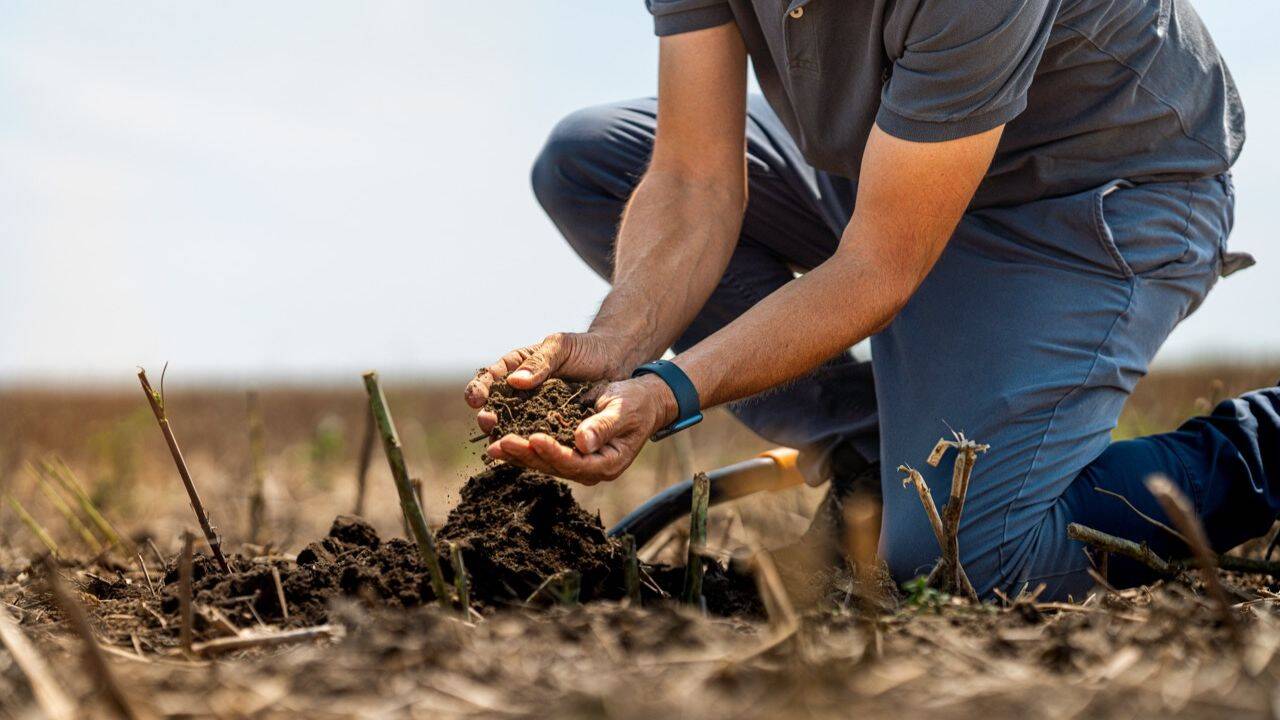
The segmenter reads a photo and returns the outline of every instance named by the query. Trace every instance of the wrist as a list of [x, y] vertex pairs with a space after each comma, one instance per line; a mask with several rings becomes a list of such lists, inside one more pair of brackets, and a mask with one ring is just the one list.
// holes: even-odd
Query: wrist
[[633, 379], [647, 390], [647, 394], [654, 400], [654, 425], [651, 431], [666, 427], [675, 422], [679, 416], [679, 407], [675, 394], [663, 379], [653, 374], [645, 374]]
[[638, 349], [644, 342], [636, 335], [625, 331], [592, 329], [589, 334], [595, 337], [605, 364], [604, 371], [608, 379], [624, 379], [630, 377], [632, 370], [649, 358], [638, 355]]

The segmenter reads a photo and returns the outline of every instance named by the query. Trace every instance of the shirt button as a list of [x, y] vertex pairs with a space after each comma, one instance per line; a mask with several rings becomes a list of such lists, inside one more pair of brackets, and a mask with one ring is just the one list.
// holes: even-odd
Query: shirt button
[[800, 6], [802, 7], [797, 7], [789, 12], [789, 16], [794, 19], [799, 19], [803, 17], [804, 11], [804, 7]]

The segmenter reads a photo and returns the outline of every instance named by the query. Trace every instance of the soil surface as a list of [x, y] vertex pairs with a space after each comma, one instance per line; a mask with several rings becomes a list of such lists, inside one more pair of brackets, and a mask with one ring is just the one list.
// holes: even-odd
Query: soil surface
[[[625, 598], [625, 557], [618, 542], [608, 538], [598, 516], [587, 512], [575, 501], [565, 483], [537, 472], [502, 464], [472, 477], [461, 490], [461, 501], [436, 534], [441, 568], [447, 583], [455, 581], [448, 554], [451, 542], [460, 544], [471, 585], [472, 608], [482, 613], [524, 604], [549, 576], [570, 569], [581, 575], [580, 602]], [[256, 626], [303, 627], [329, 622], [335, 601], [354, 600], [369, 609], [408, 609], [435, 603], [429, 572], [412, 542], [399, 538], [383, 540], [369, 523], [357, 517], [338, 515], [326, 536], [307, 545], [294, 559], [279, 555], [251, 557], [236, 553], [229, 558], [234, 572], [224, 575], [210, 556], [197, 552], [192, 564], [195, 639], [207, 640]], [[80, 590], [97, 600], [90, 610], [105, 629], [109, 641], [128, 646], [135, 643], [158, 650], [175, 646], [178, 638], [180, 570], [176, 558], [170, 558], [161, 571], [143, 575], [136, 566], [106, 564], [76, 578]], [[763, 617], [763, 609], [752, 578], [709, 560], [703, 582], [707, 611], [721, 616]], [[642, 602], [661, 602], [680, 595], [684, 568], [641, 563]]]
[[520, 390], [512, 387], [504, 381], [496, 381], [491, 387], [485, 409], [494, 412], [499, 420], [488, 436], [493, 442], [510, 433], [526, 437], [535, 433], [546, 433], [562, 444], [572, 447], [574, 443], [574, 431], [581, 422], [595, 412], [585, 399], [589, 394], [591, 383], [565, 381], [557, 378], [550, 378], [533, 390]]

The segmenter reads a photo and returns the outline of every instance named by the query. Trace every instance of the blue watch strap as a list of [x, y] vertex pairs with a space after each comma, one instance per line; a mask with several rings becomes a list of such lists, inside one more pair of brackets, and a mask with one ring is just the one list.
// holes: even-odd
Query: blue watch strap
[[655, 374], [668, 385], [676, 399], [678, 408], [678, 417], [672, 424], [655, 432], [652, 440], [658, 440], [697, 424], [702, 418], [700, 400], [697, 390], [684, 371], [671, 361], [659, 360], [639, 366], [632, 374], [633, 378], [647, 374]]

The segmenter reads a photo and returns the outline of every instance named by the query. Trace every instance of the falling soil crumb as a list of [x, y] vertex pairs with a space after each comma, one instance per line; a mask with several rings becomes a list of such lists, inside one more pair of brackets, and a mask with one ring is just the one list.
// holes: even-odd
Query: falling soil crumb
[[495, 413], [498, 421], [488, 436], [493, 442], [508, 434], [527, 437], [535, 433], [546, 433], [562, 444], [572, 446], [574, 442], [574, 431], [581, 421], [595, 413], [586, 400], [591, 383], [569, 382], [552, 377], [533, 390], [520, 390], [512, 387], [504, 381], [497, 381], [491, 387], [485, 409]]

